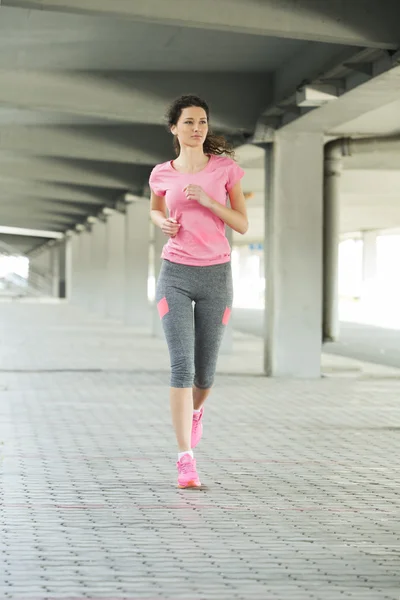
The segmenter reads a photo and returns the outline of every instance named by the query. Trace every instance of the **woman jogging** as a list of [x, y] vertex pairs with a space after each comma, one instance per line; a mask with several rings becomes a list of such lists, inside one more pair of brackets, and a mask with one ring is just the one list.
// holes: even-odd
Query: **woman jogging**
[[[232, 307], [232, 280], [229, 243], [225, 235], [225, 224], [243, 235], [247, 230], [248, 224], [245, 201], [240, 182], [244, 172], [231, 157], [234, 153], [224, 138], [209, 133], [209, 109], [207, 103], [196, 96], [182, 96], [173, 103], [168, 112], [168, 126], [173, 135], [177, 158], [155, 166], [150, 176], [151, 200], [151, 219], [169, 238], [162, 252], [162, 264], [156, 290], [156, 301], [169, 349], [171, 367], [170, 400], [172, 419], [178, 445], [178, 487], [200, 487], [193, 450], [202, 436], [203, 405], [210, 392], [214, 379], [219, 349]], [[226, 206], [228, 194], [231, 208]]]

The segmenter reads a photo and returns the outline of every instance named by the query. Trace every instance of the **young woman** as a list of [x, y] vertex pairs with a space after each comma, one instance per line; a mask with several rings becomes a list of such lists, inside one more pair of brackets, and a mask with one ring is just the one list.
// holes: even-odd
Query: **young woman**
[[[231, 157], [234, 153], [224, 138], [212, 134], [209, 130], [209, 108], [205, 101], [195, 96], [182, 96], [173, 103], [168, 112], [168, 126], [173, 135], [177, 159], [156, 165], [150, 176], [151, 200], [151, 219], [169, 238], [162, 252], [163, 261], [156, 289], [156, 301], [169, 349], [171, 366], [170, 401], [173, 422], [178, 445], [178, 484], [181, 488], [201, 486], [192, 452], [202, 436], [203, 405], [210, 392], [214, 379], [219, 349], [232, 307], [232, 280], [229, 243], [225, 235], [225, 224], [243, 235], [247, 230], [248, 224], [245, 201], [240, 182], [244, 172]], [[231, 208], [226, 207], [228, 194]]]

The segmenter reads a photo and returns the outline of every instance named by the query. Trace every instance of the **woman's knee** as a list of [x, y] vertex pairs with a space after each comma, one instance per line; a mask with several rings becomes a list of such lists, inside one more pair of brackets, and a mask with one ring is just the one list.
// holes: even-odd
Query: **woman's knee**
[[196, 372], [194, 378], [194, 385], [198, 388], [203, 390], [211, 388], [213, 385], [215, 376], [215, 372], [213, 371], [206, 371], [204, 372]]
[[184, 359], [171, 364], [171, 387], [182, 388], [187, 388], [193, 386], [194, 378], [194, 369], [192, 364], [188, 360]]

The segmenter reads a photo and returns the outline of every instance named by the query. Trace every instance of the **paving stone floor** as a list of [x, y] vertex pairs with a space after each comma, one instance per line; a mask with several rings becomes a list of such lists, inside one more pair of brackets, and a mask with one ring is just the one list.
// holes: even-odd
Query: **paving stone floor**
[[[354, 369], [354, 362], [342, 362], [337, 375], [316, 380], [271, 380], [260, 376], [260, 342], [238, 335], [235, 339], [235, 356], [221, 357], [218, 380], [205, 412], [205, 434], [196, 454], [203, 487], [200, 491], [176, 489], [175, 446], [168, 411], [168, 361], [163, 341], [153, 339], [144, 332], [103, 321], [67, 305], [11, 304], [0, 305], [0, 438], [3, 461], [0, 470], [0, 598], [15, 600], [129, 600], [279, 600], [400, 599], [400, 380], [398, 371]], [[331, 372], [338, 363], [324, 357]]]

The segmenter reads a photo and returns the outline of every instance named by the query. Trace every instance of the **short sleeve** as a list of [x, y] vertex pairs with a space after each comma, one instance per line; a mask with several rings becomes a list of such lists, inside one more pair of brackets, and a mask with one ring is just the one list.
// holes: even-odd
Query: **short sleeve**
[[226, 184], [226, 188], [229, 193], [233, 187], [239, 182], [244, 175], [244, 171], [235, 161], [231, 160], [227, 168], [228, 175], [228, 179]]
[[149, 178], [149, 184], [151, 188], [157, 196], [165, 196], [166, 191], [163, 186], [162, 177], [162, 173], [161, 175], [160, 170], [157, 165], [152, 171]]

